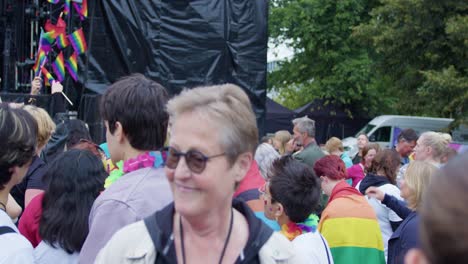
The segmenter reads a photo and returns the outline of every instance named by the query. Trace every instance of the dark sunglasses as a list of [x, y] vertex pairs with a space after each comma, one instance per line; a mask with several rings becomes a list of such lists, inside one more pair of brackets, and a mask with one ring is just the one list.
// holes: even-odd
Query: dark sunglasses
[[181, 157], [184, 156], [187, 165], [190, 170], [195, 173], [202, 173], [206, 166], [207, 161], [213, 158], [218, 157], [225, 155], [225, 153], [217, 154], [218, 155], [207, 156], [200, 152], [195, 150], [190, 150], [184, 153], [177, 150], [169, 146], [166, 150], [166, 155], [165, 166], [171, 169], [176, 169]]

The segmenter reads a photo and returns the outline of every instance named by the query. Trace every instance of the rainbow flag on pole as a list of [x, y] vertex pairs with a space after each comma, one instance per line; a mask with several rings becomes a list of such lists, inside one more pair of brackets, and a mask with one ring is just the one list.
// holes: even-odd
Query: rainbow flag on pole
[[70, 14], [71, 4], [71, 0], [65, 0], [65, 3], [63, 12], [66, 16], [69, 12]]
[[40, 71], [40, 70], [47, 60], [47, 56], [45, 51], [43, 49], [39, 49], [38, 53], [37, 54], [36, 61], [32, 68], [34, 72], [34, 75], [37, 76]]
[[76, 81], [78, 80], [78, 72], [77, 57], [76, 53], [73, 53], [68, 59], [65, 64], [65, 66], [68, 70], [68, 71], [72, 78]]
[[47, 0], [48, 2], [52, 4], [56, 4], [60, 2], [60, 0]]
[[50, 51], [51, 48], [53, 43], [54, 43], [56, 37], [54, 31], [48, 32], [44, 32], [41, 28], [41, 32], [39, 42], [40, 49], [44, 50], [46, 52]]
[[79, 0], [81, 1], [75, 0], [71, 0], [74, 2], [73, 5], [75, 8], [78, 14], [80, 14], [80, 19], [83, 20], [88, 17], [88, 11], [87, 0]]
[[69, 42], [65, 34], [66, 33], [64, 33], [60, 34], [56, 39], [57, 43], [57, 46], [61, 49], [62, 49], [66, 48], [69, 44]]
[[41, 71], [45, 78], [44, 77], [45, 81], [45, 85], [49, 86], [51, 85], [54, 80], [55, 82], [55, 80], [50, 72], [44, 67], [43, 68], [42, 66]]
[[77, 54], [81, 54], [86, 52], [87, 48], [86, 40], [85, 39], [82, 28], [80, 28], [68, 36], [68, 38], [74, 49]]
[[59, 82], [61, 82], [64, 80], [65, 76], [65, 64], [62, 52], [61, 51], [55, 60], [52, 64], [52, 68]]

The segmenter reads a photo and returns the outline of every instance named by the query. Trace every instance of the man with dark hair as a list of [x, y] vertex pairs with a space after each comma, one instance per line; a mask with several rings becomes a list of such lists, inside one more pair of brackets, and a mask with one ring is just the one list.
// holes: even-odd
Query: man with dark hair
[[404, 165], [409, 163], [409, 156], [413, 151], [416, 145], [416, 141], [418, 140], [418, 136], [417, 134], [413, 129], [409, 128], [410, 129], [406, 129], [402, 130], [397, 139], [397, 143], [395, 147], [396, 151], [399, 153], [401, 160], [401, 165]]
[[22, 109], [12, 109], [7, 103], [0, 103], [0, 249], [0, 263], [33, 263], [33, 249], [31, 245], [25, 238], [18, 234], [18, 230], [6, 211], [7, 207], [9, 192], [14, 186], [22, 181], [26, 174], [33, 158], [36, 153], [36, 136], [38, 128], [36, 122], [29, 113]]
[[102, 98], [101, 107], [101, 114], [105, 122], [106, 130], [106, 137], [111, 158], [114, 164], [123, 160], [123, 175], [105, 190], [94, 202], [89, 218], [89, 234], [80, 253], [80, 263], [93, 263], [98, 253], [117, 230], [127, 225], [138, 221], [163, 207], [172, 201], [172, 195], [162, 167], [162, 158], [159, 150], [163, 147], [166, 137], [168, 118], [165, 108], [168, 98], [166, 90], [159, 84], [146, 78], [140, 74], [135, 74], [124, 78], [111, 85], [106, 91]]

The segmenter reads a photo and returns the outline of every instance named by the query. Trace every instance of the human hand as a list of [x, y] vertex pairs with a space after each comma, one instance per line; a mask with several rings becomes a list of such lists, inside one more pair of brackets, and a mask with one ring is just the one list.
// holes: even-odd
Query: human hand
[[370, 187], [366, 189], [366, 195], [370, 197], [374, 198], [380, 201], [382, 201], [384, 199], [385, 193], [381, 191], [381, 190], [376, 187]]
[[51, 90], [51, 94], [58, 93], [64, 92], [63, 91], [63, 87], [60, 82], [54, 81], [52, 83]]
[[39, 77], [35, 77], [31, 83], [31, 89], [30, 93], [31, 95], [35, 95], [39, 94], [40, 90], [42, 86], [42, 79]]

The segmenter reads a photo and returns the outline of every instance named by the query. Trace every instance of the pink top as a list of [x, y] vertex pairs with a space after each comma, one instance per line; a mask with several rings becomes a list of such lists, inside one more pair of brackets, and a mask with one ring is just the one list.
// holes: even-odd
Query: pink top
[[19, 221], [18, 229], [23, 236], [30, 241], [33, 247], [36, 247], [42, 240], [39, 234], [39, 224], [42, 213], [42, 201], [45, 193], [41, 193], [33, 198], [24, 211]]
[[360, 163], [359, 163], [352, 166], [347, 169], [347, 179], [352, 179], [352, 187], [356, 187], [357, 184], [364, 178], [365, 174], [364, 175], [363, 165]]

